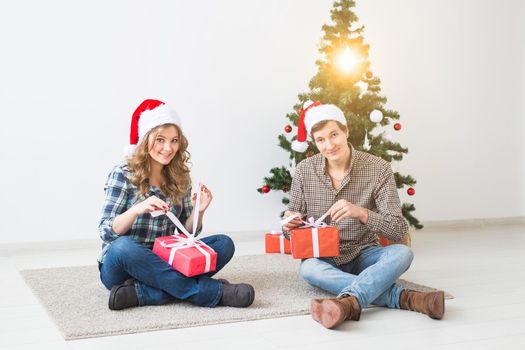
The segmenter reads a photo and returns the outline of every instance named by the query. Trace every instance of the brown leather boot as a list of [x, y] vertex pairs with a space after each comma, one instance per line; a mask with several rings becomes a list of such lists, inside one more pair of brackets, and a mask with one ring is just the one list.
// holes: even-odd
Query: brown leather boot
[[442, 319], [444, 312], [444, 291], [426, 292], [421, 292], [409, 290], [402, 290], [399, 301], [401, 310], [402, 309], [420, 312], [425, 314], [434, 319]]
[[338, 298], [316, 299], [311, 300], [311, 310], [312, 318], [327, 328], [333, 328], [340, 324], [346, 320], [352, 320], [359, 321], [361, 310], [358, 300], [355, 296], [345, 296]]
[[315, 321], [320, 323], [320, 316], [322, 312], [321, 304], [322, 304], [323, 299], [312, 299], [311, 302], [311, 313], [312, 317]]

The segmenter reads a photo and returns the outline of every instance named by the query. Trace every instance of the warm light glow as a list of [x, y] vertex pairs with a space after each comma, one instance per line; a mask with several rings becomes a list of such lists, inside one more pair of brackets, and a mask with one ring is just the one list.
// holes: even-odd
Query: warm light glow
[[349, 47], [346, 47], [342, 54], [339, 56], [338, 60], [338, 64], [340, 68], [343, 72], [347, 73], [351, 72], [355, 68], [358, 61], [358, 58], [355, 53], [351, 51]]

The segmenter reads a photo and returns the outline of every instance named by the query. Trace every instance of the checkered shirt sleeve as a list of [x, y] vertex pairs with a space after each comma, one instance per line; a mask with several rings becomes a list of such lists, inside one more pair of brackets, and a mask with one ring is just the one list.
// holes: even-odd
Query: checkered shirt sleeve
[[112, 227], [115, 217], [123, 213], [128, 209], [127, 204], [129, 200], [128, 183], [123, 170], [121, 167], [117, 166], [109, 173], [105, 188], [105, 194], [104, 205], [102, 211], [102, 215], [98, 227], [100, 236], [103, 242], [109, 243], [119, 237], [119, 235], [113, 231]]

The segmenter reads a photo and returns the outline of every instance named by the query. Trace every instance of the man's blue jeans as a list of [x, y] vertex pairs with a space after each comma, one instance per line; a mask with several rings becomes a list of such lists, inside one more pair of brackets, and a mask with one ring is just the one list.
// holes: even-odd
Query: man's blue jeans
[[222, 284], [211, 277], [225, 266], [232, 258], [235, 250], [233, 241], [228, 236], [220, 234], [202, 238], [201, 240], [217, 252], [217, 258], [216, 271], [192, 277], [187, 277], [172, 268], [172, 266], [163, 260], [146, 247], [134, 239], [128, 236], [122, 236], [113, 241], [104, 258], [104, 262], [100, 267], [100, 279], [107, 289], [111, 289], [115, 285], [123, 284], [128, 278], [134, 278], [139, 305], [155, 305], [164, 304], [175, 299], [186, 300], [198, 306], [215, 307], [218, 303], [222, 295]]
[[359, 256], [347, 264], [336, 266], [332, 258], [312, 258], [304, 260], [301, 265], [300, 274], [308, 283], [339, 296], [348, 295], [356, 296], [362, 309], [371, 304], [393, 308], [400, 308], [399, 299], [403, 288], [395, 284], [396, 279], [408, 269], [413, 259], [413, 252], [405, 245], [396, 244], [385, 247], [373, 246], [364, 249]]

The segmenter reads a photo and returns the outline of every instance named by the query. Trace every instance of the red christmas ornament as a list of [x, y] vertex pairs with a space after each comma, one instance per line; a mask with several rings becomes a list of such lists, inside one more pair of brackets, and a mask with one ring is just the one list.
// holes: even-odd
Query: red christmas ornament
[[292, 127], [290, 125], [286, 125], [284, 128], [284, 130], [286, 133], [290, 133], [292, 131]]
[[365, 74], [365, 75], [367, 79], [371, 79], [373, 77], [373, 73], [371, 71], [367, 71]]
[[402, 127], [400, 123], [395, 123], [393, 127], [396, 131], [399, 131], [401, 128]]
[[261, 191], [264, 193], [268, 193], [270, 191], [270, 187], [268, 185], [264, 185], [263, 187], [262, 185]]
[[407, 193], [409, 196], [413, 196], [415, 193], [415, 189], [411, 187], [409, 189], [408, 187]]

